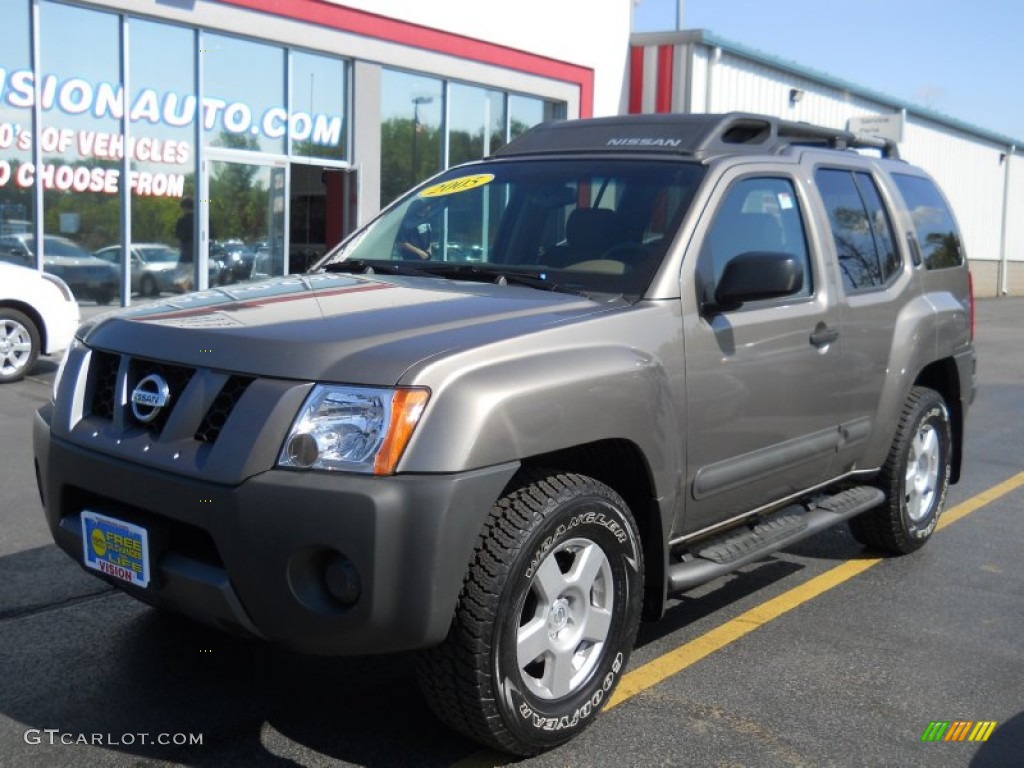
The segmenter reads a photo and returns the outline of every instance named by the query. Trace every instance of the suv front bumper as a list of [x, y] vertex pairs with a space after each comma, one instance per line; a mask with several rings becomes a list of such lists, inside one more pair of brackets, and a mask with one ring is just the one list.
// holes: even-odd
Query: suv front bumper
[[467, 565], [490, 508], [519, 467], [515, 462], [464, 473], [376, 477], [351, 474], [270, 470], [234, 486], [207, 483], [135, 465], [50, 437], [48, 406], [35, 415], [33, 432], [36, 468], [49, 526], [57, 545], [80, 563], [84, 560], [81, 512], [88, 509], [144, 527], [148, 532], [151, 581], [145, 589], [90, 571], [146, 602], [231, 631], [259, 636], [307, 653], [336, 654], [389, 652], [430, 646], [446, 636]]

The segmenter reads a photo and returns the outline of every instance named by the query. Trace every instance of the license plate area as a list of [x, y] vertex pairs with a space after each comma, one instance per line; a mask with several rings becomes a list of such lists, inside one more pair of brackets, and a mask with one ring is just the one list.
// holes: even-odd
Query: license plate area
[[84, 560], [85, 566], [104, 574], [145, 589], [150, 582], [150, 556], [147, 530], [140, 526], [89, 510], [83, 510], [81, 514]]

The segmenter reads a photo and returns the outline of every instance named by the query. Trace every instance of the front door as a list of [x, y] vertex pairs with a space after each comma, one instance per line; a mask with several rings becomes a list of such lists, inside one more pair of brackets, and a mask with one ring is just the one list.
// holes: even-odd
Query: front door
[[[687, 476], [689, 495], [682, 534], [698, 530], [816, 485], [825, 479], [837, 447], [839, 356], [831, 335], [838, 330], [838, 311], [823, 278], [823, 266], [807, 230], [808, 208], [795, 178], [736, 172], [723, 177], [704, 215], [685, 262], [693, 265], [692, 282], [684, 279], [683, 290], [705, 310], [685, 313]], [[753, 252], [784, 252], [794, 255], [803, 266], [803, 284], [795, 296], [750, 302], [736, 309], [708, 309], [726, 264], [739, 254]]]
[[211, 151], [204, 162], [206, 197], [198, 201], [201, 225], [200, 254], [207, 256], [207, 285], [226, 285], [289, 273], [287, 229], [287, 164], [277, 161], [257, 162]]

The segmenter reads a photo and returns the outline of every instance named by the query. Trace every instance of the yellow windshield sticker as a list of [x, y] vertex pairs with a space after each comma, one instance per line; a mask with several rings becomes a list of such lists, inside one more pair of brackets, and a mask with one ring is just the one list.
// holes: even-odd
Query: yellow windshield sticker
[[427, 198], [443, 196], [466, 191], [485, 185], [494, 179], [494, 174], [476, 174], [452, 179], [430, 186], [419, 193], [419, 197]]

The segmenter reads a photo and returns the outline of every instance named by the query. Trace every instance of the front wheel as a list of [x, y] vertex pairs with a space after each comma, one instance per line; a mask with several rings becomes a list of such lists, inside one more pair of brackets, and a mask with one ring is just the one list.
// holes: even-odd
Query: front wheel
[[16, 381], [24, 377], [38, 358], [41, 350], [40, 335], [36, 326], [30, 318], [21, 312], [8, 308], [0, 308], [0, 383]]
[[907, 554], [923, 546], [934, 531], [943, 507], [951, 475], [952, 442], [950, 420], [947, 405], [939, 392], [923, 387], [914, 387], [907, 397], [887, 459], [876, 482], [888, 498], [884, 504], [850, 520], [850, 529], [856, 539], [866, 545], [891, 554]]
[[567, 741], [590, 724], [615, 687], [630, 655], [640, 617], [643, 586], [643, 557], [636, 525], [625, 502], [611, 489], [592, 478], [571, 474], [523, 473], [522, 482], [496, 503], [482, 532], [459, 599], [449, 636], [441, 646], [421, 653], [417, 671], [422, 690], [433, 711], [451, 727], [484, 744], [519, 755], [534, 754]]

